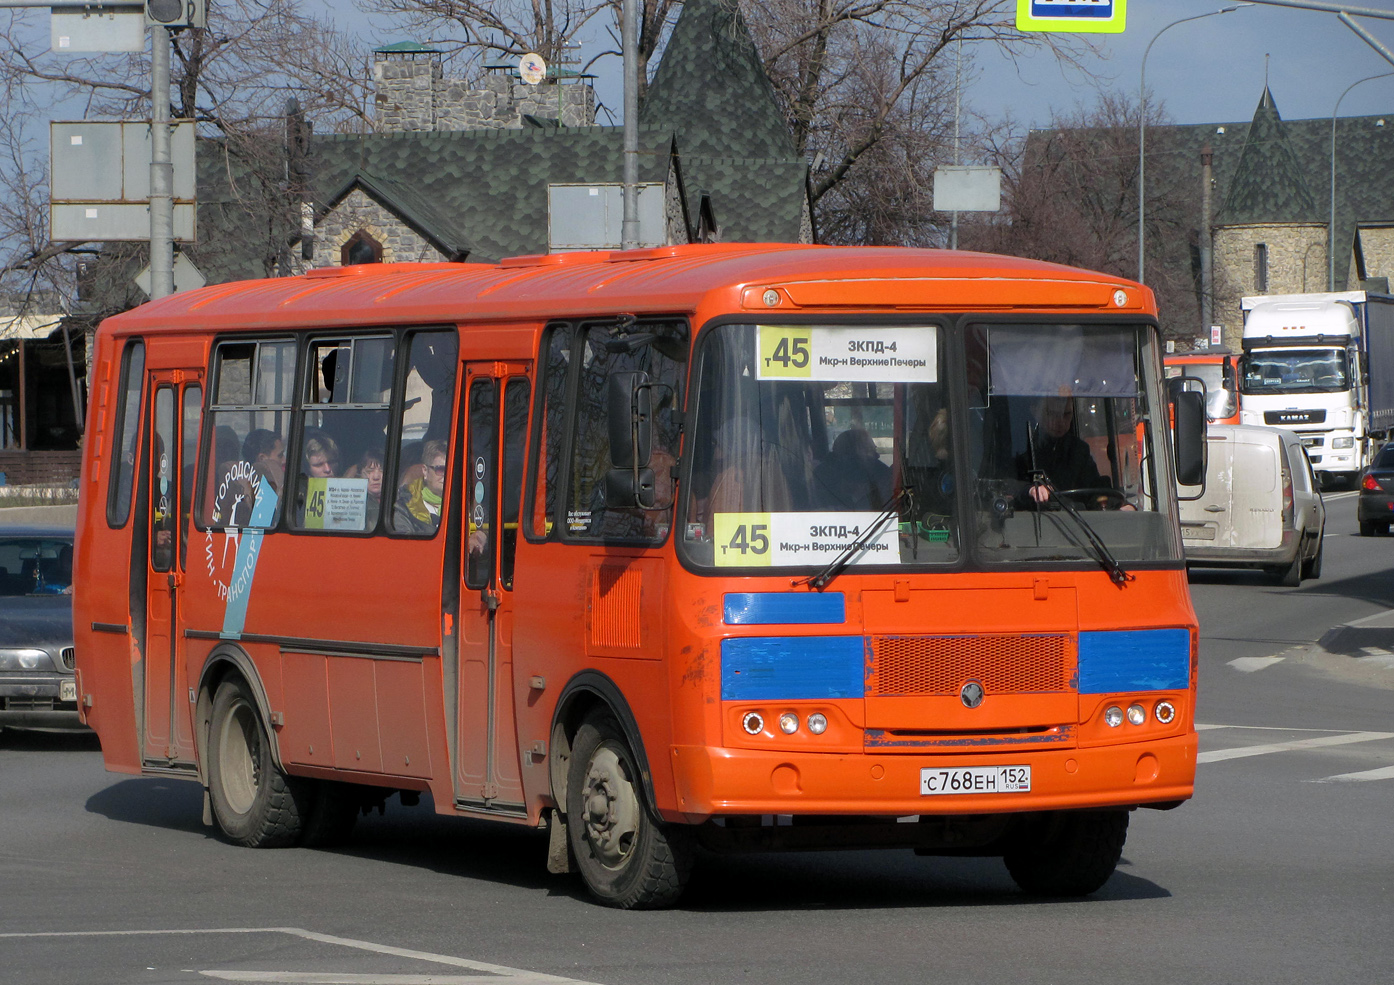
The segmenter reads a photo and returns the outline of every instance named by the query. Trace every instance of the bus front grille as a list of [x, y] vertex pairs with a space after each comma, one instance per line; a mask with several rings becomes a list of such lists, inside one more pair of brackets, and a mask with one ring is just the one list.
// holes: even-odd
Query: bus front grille
[[1054, 692], [1071, 690], [1074, 664], [1072, 638], [1065, 634], [1026, 634], [1018, 635], [916, 636], [871, 636], [871, 662], [866, 679], [866, 696], [925, 695], [957, 695], [965, 683], [976, 680], [988, 693]]

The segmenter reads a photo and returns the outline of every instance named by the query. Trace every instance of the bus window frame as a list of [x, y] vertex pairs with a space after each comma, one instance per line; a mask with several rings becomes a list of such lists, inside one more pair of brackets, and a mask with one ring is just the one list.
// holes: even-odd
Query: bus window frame
[[138, 417], [131, 439], [135, 445], [138, 460], [141, 430], [139, 416], [144, 407], [142, 399], [148, 370], [147, 346], [144, 337], [134, 336], [124, 340], [119, 363], [115, 424], [109, 465], [107, 469], [108, 479], [106, 518], [108, 528], [113, 530], [124, 529], [130, 521], [137, 495], [139, 462], [134, 463], [124, 482], [130, 489], [124, 517], [117, 523], [113, 518], [121, 484], [122, 460], [127, 450], [124, 446], [124, 424], [130, 396], [129, 381], [132, 354], [139, 345], [142, 357], [135, 403]]
[[[717, 315], [704, 323], [694, 337], [689, 361], [684, 421], [695, 425], [700, 417], [701, 380], [695, 375], [710, 332], [728, 325], [800, 325], [837, 326], [874, 325], [936, 326], [940, 329], [941, 357], [949, 368], [947, 384], [950, 413], [957, 423], [969, 412], [966, 366], [966, 338], [969, 325], [1039, 324], [1131, 326], [1146, 330], [1139, 346], [1139, 359], [1155, 365], [1138, 367], [1153, 375], [1153, 381], [1144, 378], [1141, 384], [1145, 393], [1152, 384], [1160, 390], [1163, 373], [1160, 324], [1154, 316], [1136, 312], [1081, 313], [1044, 310], [1020, 312], [992, 311], [846, 314], [825, 312], [778, 315], [755, 311]], [[956, 560], [940, 564], [858, 565], [857, 574], [888, 575], [1055, 571], [1095, 570], [1099, 563], [1091, 557], [1062, 561], [987, 562], [979, 554], [976, 538], [964, 538], [962, 532], [976, 515], [970, 483], [959, 481], [955, 492], [960, 528], [960, 550]], [[703, 577], [785, 577], [806, 575], [818, 566], [729, 569], [695, 563], [680, 537], [673, 542], [679, 563], [685, 571]], [[679, 482], [674, 527], [686, 522], [695, 454], [684, 453], [679, 460]], [[1177, 526], [1172, 532], [1174, 560], [1125, 562], [1128, 570], [1183, 570], [1186, 564]], [[1159, 458], [1154, 470], [1161, 484], [1174, 474], [1167, 435], [1162, 431], [1153, 443]], [[966, 428], [956, 423], [951, 432], [955, 461], [967, 462]], [[1159, 485], [1158, 495], [1163, 508], [1173, 496]], [[682, 438], [686, 446], [690, 430], [685, 425]]]
[[[222, 344], [235, 343], [293, 342], [296, 360], [301, 358], [302, 333], [276, 333], [264, 336], [254, 332], [215, 335], [210, 343], [205, 380], [205, 403], [199, 456], [200, 466], [205, 462], [205, 456], [213, 455], [212, 444], [216, 436], [217, 424], [212, 415], [218, 411], [241, 410], [252, 412], [254, 408], [267, 405], [249, 404], [244, 406], [215, 404], [214, 400], [221, 383], [218, 372], [221, 367], [219, 349]], [[230, 525], [201, 524], [200, 517], [205, 514], [207, 483], [202, 481], [206, 477], [201, 471], [196, 479], [195, 509], [193, 515], [194, 529], [200, 532], [211, 530], [226, 530]], [[289, 428], [285, 438], [288, 477], [292, 442], [295, 436], [295, 403], [300, 376], [297, 371], [293, 384], [291, 407], [285, 412], [291, 415]], [[269, 527], [245, 528], [259, 530], [264, 534], [285, 530], [286, 503], [283, 489], [275, 524]], [[250, 395], [255, 398], [260, 349], [258, 348], [252, 359], [251, 374], [248, 383]], [[281, 482], [286, 485], [286, 476]]]
[[[456, 465], [464, 450], [459, 440], [464, 429], [459, 418], [466, 373], [463, 369], [466, 357], [460, 346], [461, 326], [455, 323], [431, 323], [423, 325], [398, 326], [394, 331], [398, 339], [395, 355], [393, 390], [389, 413], [389, 429], [393, 429], [386, 439], [384, 470], [384, 502], [380, 508], [378, 528], [376, 532], [348, 532], [349, 536], [385, 536], [392, 539], [412, 541], [433, 541], [449, 523], [444, 511], [440, 522], [430, 534], [420, 534], [397, 530], [389, 521], [395, 508], [401, 444], [402, 416], [405, 411], [405, 386], [411, 371], [411, 347], [418, 334], [449, 333], [455, 337], [456, 351], [450, 395], [450, 419], [452, 424], [447, 443], [448, 449], [446, 483], [443, 493], [442, 509], [458, 510], [460, 506], [457, 494], [462, 480]], [[390, 476], [392, 493], [391, 504], [386, 503]], [[314, 534], [343, 534], [337, 531], [319, 531]]]
[[[539, 479], [546, 484], [545, 469], [541, 468], [543, 433], [546, 417], [546, 378], [549, 350], [555, 331], [571, 331], [573, 345], [575, 322], [568, 320], [548, 320], [542, 329], [534, 365], [531, 419], [528, 430], [522, 513], [520, 519], [524, 536], [528, 542], [536, 544], [559, 541], [559, 528], [555, 512], [558, 508], [554, 501], [552, 513], [544, 514], [543, 521], [551, 524], [551, 529], [538, 534], [533, 529]], [[563, 434], [558, 454], [560, 470], [569, 459], [569, 432], [565, 425], [566, 412], [571, 403], [572, 359], [567, 361], [566, 380], [562, 395]], [[557, 493], [564, 489], [563, 474], [557, 473]]]
[[[405, 386], [400, 367], [404, 339], [409, 342], [412, 330], [399, 327], [357, 328], [341, 331], [329, 327], [309, 329], [298, 334], [298, 368], [291, 430], [286, 441], [287, 469], [286, 486], [290, 485], [293, 464], [297, 487], [303, 476], [299, 470], [304, 437], [304, 416], [308, 409], [348, 410], [383, 410], [382, 405], [353, 403], [335, 404], [306, 403], [311, 377], [310, 352], [315, 343], [329, 341], [353, 343], [361, 339], [390, 339], [393, 344], [392, 390], [386, 406], [388, 432], [384, 436], [384, 492], [374, 524], [363, 530], [314, 529], [293, 522], [293, 516], [278, 528], [295, 535], [369, 538], [384, 533], [392, 533], [383, 519], [395, 504], [395, 496], [388, 503], [388, 475], [394, 475], [396, 452], [392, 430], [397, 422], [396, 443], [400, 441], [400, 416]], [[352, 396], [352, 375], [349, 376], [349, 389]], [[399, 535], [420, 539], [421, 535]], [[298, 491], [290, 497], [293, 503]], [[282, 514], [291, 512], [283, 508]], [[318, 363], [312, 370], [318, 371]]]

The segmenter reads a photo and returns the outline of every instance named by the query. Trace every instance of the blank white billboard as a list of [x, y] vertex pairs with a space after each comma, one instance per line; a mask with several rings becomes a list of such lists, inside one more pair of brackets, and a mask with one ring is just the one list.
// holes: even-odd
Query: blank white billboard
[[1001, 169], [996, 167], [978, 166], [941, 166], [934, 172], [933, 208], [939, 212], [995, 212], [1001, 209]]

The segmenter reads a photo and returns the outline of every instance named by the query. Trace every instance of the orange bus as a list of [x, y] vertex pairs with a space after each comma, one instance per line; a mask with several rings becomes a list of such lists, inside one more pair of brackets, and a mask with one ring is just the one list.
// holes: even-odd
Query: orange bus
[[1168, 380], [1186, 376], [1200, 379], [1204, 383], [1207, 397], [1206, 415], [1209, 423], [1224, 424], [1240, 424], [1238, 379], [1235, 359], [1232, 353], [1222, 348], [1180, 355], [1167, 355], [1163, 361]]
[[92, 407], [83, 466], [74, 604], [79, 701], [111, 771], [188, 777], [204, 786], [205, 821], [242, 846], [320, 845], [344, 838], [360, 810], [428, 793], [437, 812], [549, 828], [551, 871], [578, 871], [599, 901], [624, 908], [669, 905], [681, 893], [698, 846], [729, 852], [872, 846], [999, 857], [1027, 893], [1089, 894], [1114, 872], [1133, 808], [1172, 808], [1193, 795], [1197, 634], [1177, 519], [1174, 485], [1203, 471], [1204, 421], [1198, 393], [1166, 399], [1153, 295], [1136, 283], [1040, 262], [944, 251], [733, 244], [510, 258], [496, 265], [359, 265], [182, 292], [104, 321], [97, 334]]

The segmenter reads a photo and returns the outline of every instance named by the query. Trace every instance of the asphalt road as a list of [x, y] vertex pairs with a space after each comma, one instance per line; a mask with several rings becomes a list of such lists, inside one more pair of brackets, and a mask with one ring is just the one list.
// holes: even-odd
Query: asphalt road
[[1038, 902], [1019, 895], [997, 860], [920, 859], [903, 851], [705, 859], [679, 909], [630, 914], [595, 907], [575, 879], [545, 874], [545, 839], [536, 833], [435, 816], [426, 803], [365, 819], [347, 850], [251, 851], [226, 845], [201, 826], [199, 788], [183, 781], [106, 774], [91, 736], [0, 733], [0, 983], [91, 983], [301, 982], [367, 985], [583, 981], [613, 985], [660, 983], [1141, 982], [1362, 983], [1388, 980], [1394, 942], [1394, 538], [1357, 538], [1351, 496], [1331, 496], [1324, 578], [1287, 590], [1245, 572], [1194, 572], [1192, 587], [1202, 626], [1201, 764], [1197, 798], [1175, 811], [1135, 813], [1122, 866], [1100, 893], [1085, 902]]

